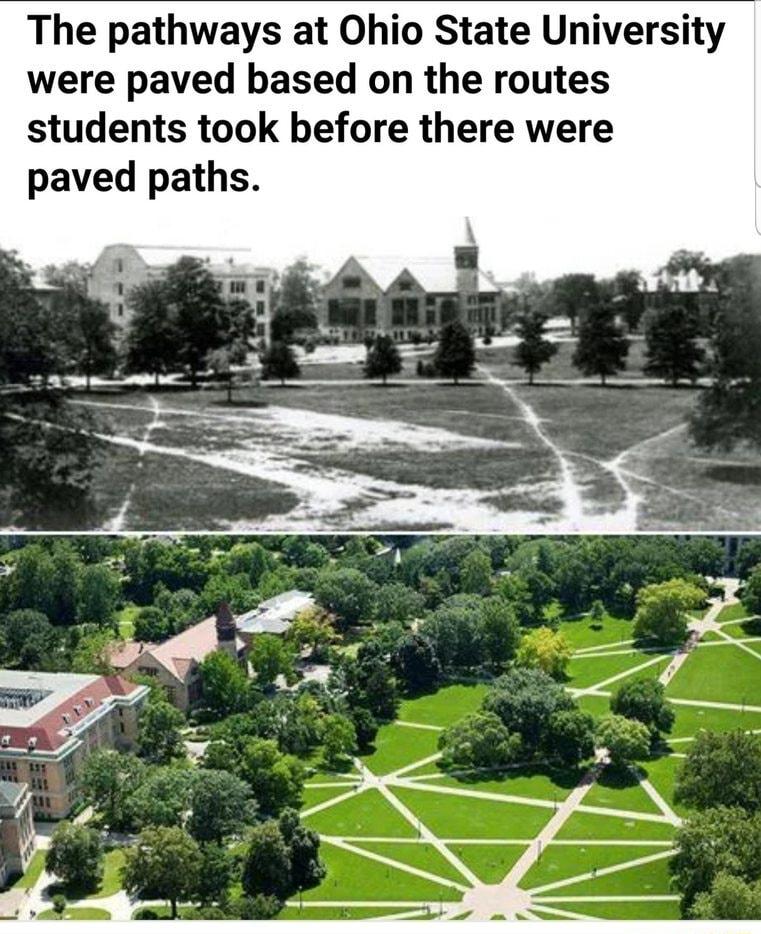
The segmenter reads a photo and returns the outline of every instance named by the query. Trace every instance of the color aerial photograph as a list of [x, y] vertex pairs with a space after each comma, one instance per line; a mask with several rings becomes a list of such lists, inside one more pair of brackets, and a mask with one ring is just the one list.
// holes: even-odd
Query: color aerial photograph
[[152, 536], [2, 536], [0, 546], [0, 918], [21, 920], [238, 919], [603, 920], [754, 919], [761, 910], [761, 536], [621, 536], [188, 534]]

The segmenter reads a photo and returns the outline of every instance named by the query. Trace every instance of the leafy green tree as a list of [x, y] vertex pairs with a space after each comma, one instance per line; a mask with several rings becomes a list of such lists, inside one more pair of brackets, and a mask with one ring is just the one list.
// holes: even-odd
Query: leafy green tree
[[397, 646], [392, 657], [392, 661], [395, 672], [408, 691], [413, 693], [432, 690], [439, 683], [442, 673], [440, 663], [434, 647], [430, 640], [420, 633], [408, 633]]
[[683, 643], [687, 636], [689, 619], [687, 611], [698, 606], [704, 601], [706, 596], [704, 591], [684, 579], [674, 579], [644, 586], [638, 593], [636, 602], [637, 610], [634, 621], [634, 639], [653, 640], [662, 645], [675, 645]]
[[352, 720], [341, 714], [336, 713], [325, 716], [322, 723], [323, 759], [326, 766], [329, 770], [336, 771], [348, 761], [357, 748], [357, 737], [355, 728]]
[[709, 891], [700, 893], [697, 898], [690, 914], [691, 919], [707, 921], [715, 920], [732, 921], [757, 921], [761, 916], [761, 879], [750, 884], [723, 871], [715, 877]]
[[560, 760], [564, 765], [575, 766], [594, 755], [595, 720], [588, 712], [577, 710], [559, 710], [552, 714], [548, 721], [544, 744], [546, 749], [551, 756]]
[[541, 369], [544, 364], [549, 362], [556, 354], [558, 350], [558, 345], [546, 339], [546, 330], [547, 318], [545, 314], [537, 310], [527, 309], [519, 314], [516, 320], [515, 331], [520, 340], [515, 348], [513, 357], [514, 363], [527, 373], [529, 385], [533, 385], [535, 376]]
[[56, 363], [54, 335], [52, 331], [53, 322], [35, 297], [32, 287], [32, 271], [15, 252], [0, 249], [0, 382], [26, 382], [33, 376], [49, 377], [54, 370]]
[[62, 821], [56, 827], [45, 855], [45, 870], [59, 877], [65, 885], [82, 889], [86, 891], [96, 888], [103, 875], [104, 863], [103, 849], [100, 836], [96, 830], [66, 821]]
[[52, 902], [53, 906], [53, 912], [57, 915], [59, 920], [62, 920], [68, 903], [66, 896], [60, 892], [56, 892], [53, 896]]
[[176, 331], [177, 323], [173, 316], [167, 284], [163, 279], [151, 280], [136, 287], [126, 297], [132, 312], [126, 337], [126, 365], [129, 372], [138, 373], [145, 372], [154, 375], [155, 385], [159, 385], [160, 376], [170, 372], [177, 364], [179, 336]]
[[486, 595], [491, 591], [492, 581], [492, 570], [490, 556], [480, 548], [476, 548], [465, 556], [462, 565], [460, 577], [460, 585], [462, 592], [482, 595]]
[[164, 612], [156, 605], [141, 608], [134, 618], [134, 640], [142, 642], [160, 642], [168, 638], [173, 632], [171, 623]]
[[196, 771], [190, 789], [189, 804], [190, 814], [187, 821], [187, 829], [195, 839], [202, 843], [222, 844], [226, 838], [240, 833], [247, 824], [253, 823], [256, 815], [256, 802], [247, 783], [229, 772], [204, 768]]
[[399, 582], [384, 583], [378, 588], [375, 612], [375, 617], [381, 622], [397, 622], [406, 623], [422, 616], [425, 608], [425, 602], [423, 596], [413, 589]]
[[748, 580], [756, 567], [761, 566], [761, 537], [753, 537], [742, 543], [738, 549], [736, 560], [737, 573], [741, 580]]
[[748, 581], [743, 591], [742, 600], [744, 607], [748, 610], [749, 614], [757, 615], [761, 615], [761, 565], [749, 575]]
[[607, 378], [626, 368], [626, 358], [628, 354], [629, 342], [616, 322], [613, 310], [604, 304], [594, 304], [585, 310], [580, 322], [578, 341], [573, 357], [573, 364], [586, 376], [596, 375], [600, 377], [601, 385], [605, 386]]
[[716, 541], [705, 537], [692, 537], [682, 543], [681, 550], [685, 560], [692, 571], [697, 574], [709, 577], [719, 577], [724, 570], [725, 558], [723, 547]]
[[358, 707], [368, 709], [373, 717], [380, 721], [392, 721], [395, 717], [399, 701], [398, 684], [392, 668], [387, 658], [378, 645], [369, 642], [361, 645], [355, 659], [343, 657], [339, 670], [348, 704], [352, 708]]
[[655, 678], [639, 678], [622, 685], [612, 696], [610, 706], [612, 712], [641, 722], [651, 731], [652, 738], [656, 739], [659, 733], [671, 731], [675, 718], [674, 708], [666, 701], [664, 685]]
[[126, 849], [121, 881], [128, 895], [144, 896], [148, 893], [154, 897], [164, 898], [170, 902], [172, 920], [177, 917], [178, 902], [197, 893], [203, 864], [202, 852], [198, 844], [186, 831], [179, 827], [151, 827], [142, 831], [133, 846]]
[[64, 539], [56, 542], [52, 551], [53, 578], [51, 582], [51, 620], [69, 627], [77, 621], [89, 621], [81, 620], [78, 613], [78, 592], [80, 588], [83, 570], [83, 563], [69, 541]]
[[639, 327], [644, 309], [644, 300], [642, 276], [639, 270], [632, 269], [618, 271], [613, 280], [614, 301], [625, 322], [629, 332], [636, 331]]
[[433, 360], [436, 372], [445, 378], [451, 378], [456, 386], [461, 379], [469, 377], [475, 366], [476, 361], [474, 340], [465, 325], [458, 321], [453, 321], [443, 326]]
[[695, 383], [701, 374], [702, 365], [705, 358], [705, 352], [698, 342], [700, 335], [700, 323], [698, 313], [681, 304], [670, 302], [646, 312], [645, 319], [646, 354], [643, 370], [646, 375], [664, 379], [674, 388], [682, 379]]
[[86, 391], [90, 392], [92, 375], [107, 372], [116, 363], [115, 326], [111, 321], [107, 307], [102, 303], [89, 298], [78, 286], [65, 285], [54, 299], [52, 313], [58, 319], [57, 323], [61, 330], [62, 352], [65, 357], [65, 366], [85, 375]]
[[90, 626], [82, 628], [89, 630], [82, 633], [72, 653], [70, 667], [72, 672], [108, 675], [115, 673], [110, 660], [112, 651], [115, 645], [115, 639], [112, 631], [95, 629]]
[[273, 300], [275, 311], [271, 325], [273, 340], [291, 342], [295, 330], [316, 327], [322, 282], [319, 276], [320, 267], [309, 262], [306, 256], [300, 256], [289, 266], [284, 269], [279, 281]]
[[699, 732], [678, 773], [675, 794], [676, 800], [697, 808], [708, 808], [712, 806], [742, 807], [749, 811], [761, 811], [761, 736], [738, 730], [727, 733]]
[[445, 763], [451, 766], [470, 768], [496, 768], [505, 767], [517, 761], [522, 752], [522, 742], [519, 734], [510, 732], [495, 713], [487, 712], [477, 712], [465, 716], [440, 734], [438, 744]]
[[599, 286], [593, 274], [572, 273], [561, 276], [553, 281], [549, 295], [550, 306], [556, 314], [568, 316], [572, 335], [576, 333], [576, 325], [579, 318], [591, 305], [597, 301], [599, 294]]
[[235, 880], [236, 870], [235, 859], [228, 849], [218, 843], [207, 843], [201, 847], [201, 865], [198, 877], [198, 884], [193, 896], [204, 905], [226, 900], [228, 891]]
[[519, 666], [539, 669], [558, 680], [564, 678], [567, 666], [572, 654], [571, 646], [563, 634], [557, 633], [546, 625], [535, 630], [526, 633], [522, 638], [516, 654], [516, 662]]
[[459, 594], [445, 600], [438, 608], [428, 615], [419, 628], [419, 632], [432, 643], [444, 671], [460, 668], [474, 668], [486, 662], [486, 644], [482, 612], [482, 600], [475, 595]]
[[173, 311], [174, 327], [177, 341], [176, 350], [178, 363], [186, 368], [189, 373], [192, 387], [196, 388], [199, 374], [204, 368], [207, 355], [224, 343], [223, 319], [224, 305], [219, 288], [207, 266], [200, 259], [184, 256], [166, 270], [165, 281], [168, 301]]
[[527, 754], [532, 754], [542, 746], [552, 715], [559, 711], [576, 709], [574, 701], [564, 688], [542, 670], [530, 668], [516, 668], [497, 678], [482, 704], [484, 710], [495, 713], [510, 732], [518, 733], [521, 737]]
[[185, 718], [181, 711], [165, 700], [160, 699], [149, 699], [138, 717], [138, 735], [137, 744], [139, 753], [146, 761], [156, 764], [166, 764], [185, 755], [184, 746], [181, 730], [185, 724]]
[[521, 630], [514, 608], [505, 600], [500, 595], [482, 600], [481, 607], [481, 612], [486, 655], [489, 661], [497, 667], [502, 666], [514, 658], [521, 639]]
[[114, 749], [97, 749], [87, 756], [82, 766], [80, 785], [85, 801], [93, 807], [101, 816], [104, 825], [112, 831], [117, 832], [127, 829], [131, 818], [129, 799], [135, 788], [141, 784], [146, 768], [143, 762], [133, 755], [121, 753]]
[[262, 378], [266, 380], [275, 379], [280, 381], [281, 386], [285, 386], [286, 380], [298, 378], [301, 371], [293, 349], [291, 345], [280, 341], [273, 341], [270, 346], [261, 357], [262, 369]]
[[292, 890], [300, 890], [314, 886], [325, 878], [327, 870], [319, 855], [320, 837], [316, 831], [306, 828], [301, 822], [298, 812], [292, 809], [285, 809], [279, 818], [278, 825], [283, 838], [289, 850], [291, 869], [291, 882]]
[[369, 709], [359, 706], [350, 707], [350, 716], [355, 728], [355, 732], [357, 737], [357, 743], [359, 750], [363, 752], [369, 749], [375, 740], [379, 727], [377, 720]]
[[95, 624], [102, 627], [110, 626], [114, 623], [117, 606], [121, 598], [121, 586], [119, 575], [113, 570], [104, 564], [92, 564], [84, 567], [81, 575], [78, 598], [78, 616], [81, 621]]
[[188, 809], [193, 776], [190, 770], [171, 766], [161, 766], [149, 770], [130, 796], [128, 807], [132, 815], [132, 825], [139, 829], [154, 826], [183, 826]]
[[303, 766], [294, 756], [281, 754], [275, 741], [262, 739], [250, 739], [243, 746], [240, 762], [240, 775], [250, 786], [262, 812], [268, 815], [276, 815], [286, 807], [298, 807], [301, 799], [305, 775]]
[[314, 593], [317, 602], [334, 615], [345, 626], [356, 625], [371, 616], [375, 605], [377, 594], [377, 587], [366, 574], [353, 568], [331, 567], [321, 570], [316, 580]]
[[677, 830], [674, 845], [677, 851], [671, 860], [672, 877], [676, 888], [682, 895], [682, 912], [686, 917], [699, 893], [710, 892], [715, 879], [722, 873], [727, 873], [745, 882], [754, 882], [761, 877], [761, 813], [749, 814], [744, 809], [719, 806], [689, 816]]
[[381, 379], [384, 387], [387, 383], [387, 378], [403, 371], [401, 356], [392, 337], [388, 335], [378, 334], [372, 345], [368, 350], [366, 360], [364, 364], [364, 376], [368, 379]]
[[265, 689], [272, 688], [277, 678], [281, 675], [289, 682], [294, 676], [293, 659], [293, 651], [286, 641], [277, 636], [264, 633], [254, 636], [251, 650], [249, 654], [249, 659], [254, 670], [257, 683]]
[[650, 749], [650, 731], [643, 723], [619, 715], [613, 714], [600, 720], [597, 729], [597, 741], [599, 745], [607, 748], [610, 756], [611, 762], [617, 765], [625, 765], [647, 756]]
[[243, 708], [248, 683], [246, 673], [232, 657], [221, 649], [209, 654], [199, 665], [204, 704], [220, 718]]
[[284, 839], [277, 821], [272, 820], [256, 825], [249, 833], [242, 874], [243, 891], [249, 896], [268, 895], [283, 899], [292, 891], [291, 857], [288, 845]]

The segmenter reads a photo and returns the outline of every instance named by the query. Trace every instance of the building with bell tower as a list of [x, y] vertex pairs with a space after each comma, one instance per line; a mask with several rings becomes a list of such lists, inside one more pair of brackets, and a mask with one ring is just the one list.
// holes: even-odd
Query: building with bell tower
[[479, 269], [478, 265], [479, 251], [470, 219], [466, 216], [465, 221], [463, 241], [454, 247], [454, 255], [456, 274], [457, 291], [461, 296], [478, 295], [479, 289]]
[[227, 653], [233, 660], [238, 661], [238, 656], [237, 635], [235, 619], [227, 602], [222, 602], [218, 607], [215, 619], [215, 624], [218, 649]]

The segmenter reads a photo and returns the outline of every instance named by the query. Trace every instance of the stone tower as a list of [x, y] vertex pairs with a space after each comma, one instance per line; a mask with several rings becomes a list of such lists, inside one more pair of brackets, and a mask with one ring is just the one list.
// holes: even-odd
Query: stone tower
[[224, 602], [219, 605], [216, 615], [216, 628], [218, 649], [225, 652], [233, 659], [237, 661], [236, 632], [235, 620], [228, 604]]
[[461, 314], [464, 319], [468, 305], [477, 304], [478, 292], [478, 272], [479, 250], [470, 220], [466, 216], [463, 242], [455, 246], [454, 251], [457, 290], [460, 300]]

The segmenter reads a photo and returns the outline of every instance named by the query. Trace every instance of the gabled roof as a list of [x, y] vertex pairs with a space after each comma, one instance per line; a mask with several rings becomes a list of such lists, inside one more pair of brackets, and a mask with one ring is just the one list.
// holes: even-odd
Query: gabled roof
[[297, 590], [290, 590], [261, 603], [256, 609], [239, 617], [236, 622], [239, 631], [251, 634], [263, 633], [282, 634], [289, 629], [295, 617], [301, 612], [314, 606], [314, 601], [310, 593]]
[[[385, 293], [404, 270], [428, 293], [457, 293], [457, 272], [451, 257], [423, 257], [417, 258], [385, 256], [356, 256], [356, 261]], [[491, 278], [479, 269], [478, 274], [478, 291], [489, 292], [498, 292], [499, 288]]]
[[0, 809], [4, 806], [15, 810], [15, 807], [26, 792], [26, 785], [23, 783], [12, 782], [2, 780], [0, 783]]

